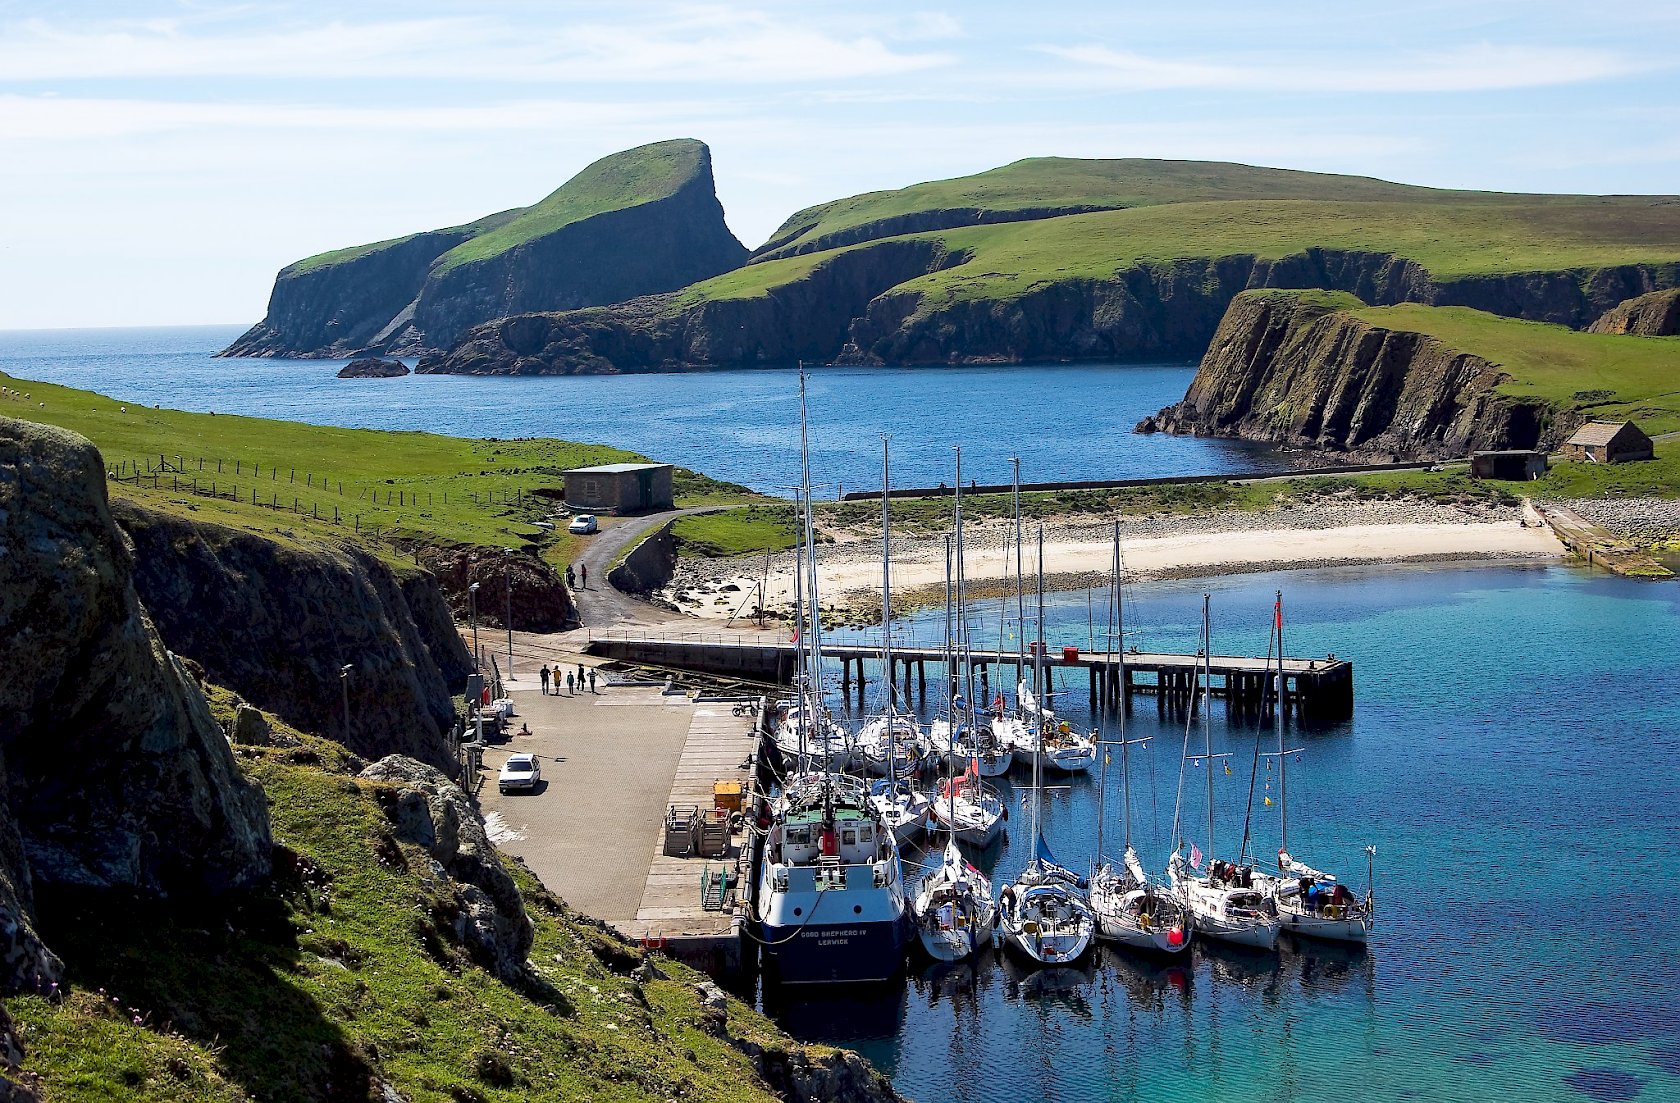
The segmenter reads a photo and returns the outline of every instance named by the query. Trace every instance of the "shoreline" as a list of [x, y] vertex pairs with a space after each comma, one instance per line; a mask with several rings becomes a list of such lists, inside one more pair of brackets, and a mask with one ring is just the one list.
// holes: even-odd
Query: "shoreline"
[[[1462, 506], [1403, 500], [1296, 505], [1260, 512], [1223, 511], [1175, 516], [1120, 518], [1123, 575], [1130, 582], [1359, 565], [1421, 565], [1464, 562], [1561, 561], [1568, 551], [1534, 511], [1521, 506]], [[689, 617], [724, 620], [743, 607], [750, 614], [768, 567], [767, 612], [780, 620], [790, 615], [795, 577], [791, 551], [772, 555], [678, 562], [672, 581], [656, 595], [659, 601]], [[879, 529], [835, 531], [834, 542], [818, 546], [818, 582], [825, 614], [842, 621], [876, 619], [880, 610]], [[1064, 517], [1043, 521], [1045, 588], [1059, 593], [1106, 585], [1112, 560], [1113, 522]], [[894, 614], [944, 601], [944, 534], [897, 536], [893, 540]], [[1006, 520], [965, 524], [965, 589], [974, 600], [998, 596], [1014, 576], [1013, 528]], [[1038, 521], [1023, 526], [1022, 564], [1029, 580], [1036, 570]]]

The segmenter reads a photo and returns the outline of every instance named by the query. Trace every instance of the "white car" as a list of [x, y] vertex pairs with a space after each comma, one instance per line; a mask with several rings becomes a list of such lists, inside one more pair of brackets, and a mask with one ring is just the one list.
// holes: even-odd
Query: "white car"
[[596, 515], [586, 514], [581, 514], [574, 517], [568, 526], [568, 532], [574, 534], [593, 534], [598, 532], [598, 523]]
[[536, 756], [529, 754], [514, 754], [507, 759], [501, 768], [498, 781], [500, 791], [505, 794], [515, 790], [533, 791], [540, 782], [540, 766]]

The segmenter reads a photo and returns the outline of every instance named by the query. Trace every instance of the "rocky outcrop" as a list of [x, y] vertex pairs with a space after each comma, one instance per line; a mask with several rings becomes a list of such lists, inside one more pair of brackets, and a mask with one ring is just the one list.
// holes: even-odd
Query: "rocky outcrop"
[[454, 884], [455, 907], [447, 918], [456, 943], [467, 948], [477, 962], [506, 981], [520, 980], [533, 940], [533, 928], [517, 886], [504, 866], [466, 794], [436, 769], [404, 756], [388, 756], [362, 770], [361, 778], [386, 784], [377, 795], [397, 839], [425, 850]]
[[671, 521], [646, 537], [617, 565], [608, 572], [608, 585], [621, 592], [643, 596], [652, 594], [669, 584], [674, 574], [677, 561], [677, 543]]
[[596, 161], [540, 203], [462, 227], [298, 262], [279, 273], [266, 319], [225, 350], [228, 355], [283, 356], [332, 356], [364, 351], [405, 354], [450, 347], [470, 327], [511, 314], [576, 309], [674, 290], [741, 265], [748, 251], [728, 230], [715, 191], [709, 149], [697, 140], [679, 140], [640, 147]]
[[325, 262], [299, 261], [280, 270], [272, 290], [266, 316], [225, 350], [222, 355], [234, 356], [331, 358], [351, 355], [382, 342], [377, 340], [398, 316], [411, 309], [432, 264], [449, 250], [474, 236], [473, 228], [463, 227], [424, 233], [370, 247], [344, 259]]
[[938, 241], [898, 239], [846, 250], [821, 260], [801, 277], [753, 298], [703, 300], [685, 307], [676, 296], [651, 297], [596, 310], [514, 316], [476, 328], [445, 356], [422, 358], [419, 373], [558, 375], [672, 370], [790, 363], [799, 359], [832, 359], [846, 342], [851, 323], [875, 297], [906, 280], [962, 262], [964, 255], [948, 253]]
[[1340, 450], [1383, 459], [1431, 459], [1464, 456], [1469, 450], [1554, 446], [1579, 419], [1542, 402], [1507, 397], [1496, 388], [1509, 377], [1489, 360], [1448, 347], [1425, 334], [1380, 328], [1312, 297], [1259, 292], [1238, 296], [1224, 317], [1184, 400], [1140, 424], [1139, 429], [1243, 438], [1300, 448]]
[[244, 778], [203, 696], [180, 660], [166, 650], [133, 585], [134, 557], [108, 507], [103, 461], [89, 441], [61, 430], [0, 418], [0, 662], [9, 675], [0, 682], [0, 953], [0, 989], [42, 988], [58, 979], [58, 965], [32, 932], [32, 896], [45, 887], [127, 891], [190, 898], [254, 885], [268, 875], [271, 845], [263, 792]]
[[[455, 759], [450, 733], [456, 717], [451, 691], [462, 685], [471, 660], [449, 620], [446, 602], [434, 577], [418, 571], [400, 571], [357, 545], [294, 544], [118, 501], [115, 516], [136, 544], [135, 585], [169, 648], [200, 663], [209, 678], [299, 729], [331, 736], [368, 759], [399, 752], [451, 770]], [[350, 719], [346, 732], [342, 693], [348, 689]], [[341, 688], [340, 667], [353, 665], [347, 686]]]
[[368, 378], [394, 378], [409, 375], [409, 368], [399, 361], [373, 357], [364, 357], [353, 361], [345, 366], [337, 373], [337, 377], [343, 379]]
[[[435, 576], [447, 599], [447, 613], [458, 623], [466, 623], [475, 611], [479, 626], [506, 628], [511, 605], [512, 626], [516, 631], [554, 632], [578, 625], [578, 617], [572, 597], [556, 569], [528, 550], [505, 553], [500, 549], [466, 546], [451, 548], [423, 547], [415, 552], [423, 566]], [[469, 596], [469, 587], [476, 582], [480, 586], [475, 607]]]
[[446, 356], [423, 358], [417, 371], [471, 374], [567, 374], [691, 370], [812, 360], [895, 365], [1092, 360], [1189, 359], [1201, 356], [1232, 299], [1247, 289], [1271, 288], [1343, 290], [1377, 306], [1404, 302], [1469, 306], [1504, 315], [1581, 327], [1632, 290], [1680, 284], [1680, 265], [1645, 266], [1438, 281], [1418, 263], [1389, 254], [1313, 249], [1275, 260], [1243, 255], [1133, 266], [1103, 280], [1069, 279], [1034, 284], [1007, 297], [931, 296], [898, 286], [927, 273], [967, 263], [967, 254], [947, 251], [939, 241], [913, 237], [857, 246], [825, 258], [804, 275], [756, 297], [720, 300], [656, 297], [594, 310], [512, 317], [475, 329]]
[[1680, 289], [1670, 289], [1637, 296], [1620, 303], [1597, 318], [1588, 328], [1590, 332], [1654, 337], [1680, 335]]

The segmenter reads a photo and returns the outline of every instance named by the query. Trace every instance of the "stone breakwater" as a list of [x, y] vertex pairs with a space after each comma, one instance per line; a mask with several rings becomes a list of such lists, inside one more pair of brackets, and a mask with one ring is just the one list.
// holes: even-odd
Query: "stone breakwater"
[[1602, 527], [1619, 537], [1648, 544], [1666, 543], [1680, 540], [1680, 500], [1648, 498], [1624, 499], [1583, 499], [1567, 500], [1559, 503], [1573, 510], [1584, 519]]

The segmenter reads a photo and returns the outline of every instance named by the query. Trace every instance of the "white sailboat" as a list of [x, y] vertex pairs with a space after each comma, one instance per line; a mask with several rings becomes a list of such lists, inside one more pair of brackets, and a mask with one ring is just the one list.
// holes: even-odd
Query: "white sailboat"
[[[1202, 869], [1204, 854], [1192, 843], [1189, 858], [1183, 853], [1183, 838], [1178, 832], [1179, 818], [1175, 813], [1175, 833], [1180, 841], [1168, 865], [1169, 880], [1189, 913], [1197, 933], [1239, 945], [1268, 950], [1275, 949], [1280, 926], [1275, 905], [1268, 893], [1256, 886], [1251, 868], [1216, 858], [1213, 766], [1227, 755], [1214, 755], [1211, 748], [1211, 637], [1210, 596], [1204, 595], [1202, 646], [1204, 668], [1200, 686], [1204, 752], [1201, 756], [1182, 755], [1179, 790], [1182, 809], [1183, 763], [1197, 762], [1207, 770], [1208, 848], [1206, 871]], [[1188, 751], [1189, 722], [1187, 717], [1185, 746]]]
[[883, 437], [882, 544], [882, 670], [888, 674], [883, 678], [885, 714], [873, 720], [861, 730], [858, 744], [866, 769], [886, 775], [870, 788], [869, 799], [900, 845], [916, 839], [925, 831], [928, 820], [930, 799], [909, 782], [912, 774], [920, 765], [919, 731], [913, 716], [899, 713], [895, 706], [896, 688], [892, 681], [890, 539], [889, 493], [890, 489], [890, 453], [888, 441]]
[[[1098, 792], [1096, 868], [1090, 878], [1090, 898], [1098, 922], [1098, 935], [1132, 949], [1170, 955], [1183, 953], [1189, 946], [1192, 929], [1188, 913], [1173, 892], [1150, 881], [1132, 845], [1129, 749], [1134, 744], [1148, 741], [1127, 739], [1126, 702], [1122, 695], [1117, 712], [1118, 739], [1104, 744]], [[1108, 768], [1111, 745], [1120, 747], [1124, 834], [1124, 851], [1119, 869], [1105, 859], [1103, 853]], [[1114, 554], [1109, 599], [1109, 652], [1122, 656], [1121, 686], [1125, 686], [1119, 524], [1114, 522]]]
[[1327, 940], [1363, 943], [1367, 940], [1374, 924], [1374, 847], [1365, 847], [1368, 864], [1367, 892], [1361, 899], [1334, 876], [1294, 859], [1289, 850], [1287, 766], [1289, 755], [1300, 755], [1300, 748], [1286, 748], [1283, 708], [1283, 616], [1280, 590], [1274, 604], [1274, 639], [1277, 654], [1276, 689], [1273, 698], [1277, 750], [1266, 757], [1276, 760], [1280, 819], [1277, 874], [1256, 871], [1256, 883], [1271, 896], [1284, 929], [1294, 934]]
[[[1089, 949], [1095, 937], [1095, 919], [1082, 879], [1057, 861], [1042, 835], [1042, 771], [1039, 755], [1033, 757], [1032, 827], [1035, 854], [1022, 874], [999, 895], [999, 923], [1009, 943], [1035, 962], [1044, 965], [1062, 965], [1079, 960]], [[1037, 636], [1043, 637], [1043, 539], [1041, 527], [1039, 537]], [[1040, 677], [1043, 656], [1041, 647], [1035, 655], [1034, 681]]]
[[813, 769], [804, 744], [813, 717], [820, 715], [821, 623], [816, 588], [808, 449], [805, 444], [804, 376], [801, 372], [801, 416], [803, 528], [801, 553], [813, 556], [804, 574], [796, 612], [810, 611], [808, 626], [801, 620], [797, 759], [810, 771], [789, 777], [772, 809], [757, 886], [754, 915], [771, 973], [784, 983], [862, 982], [889, 978], [902, 967], [904, 945], [909, 936], [908, 907], [899, 854], [893, 834], [869, 797], [862, 782], [821, 763]]
[[[940, 865], [924, 876], [911, 900], [911, 910], [921, 944], [937, 961], [954, 962], [973, 955], [980, 946], [991, 943], [997, 914], [990, 880], [964, 857], [954, 832], [944, 849]], [[956, 821], [954, 786], [948, 794], [950, 820]]]

